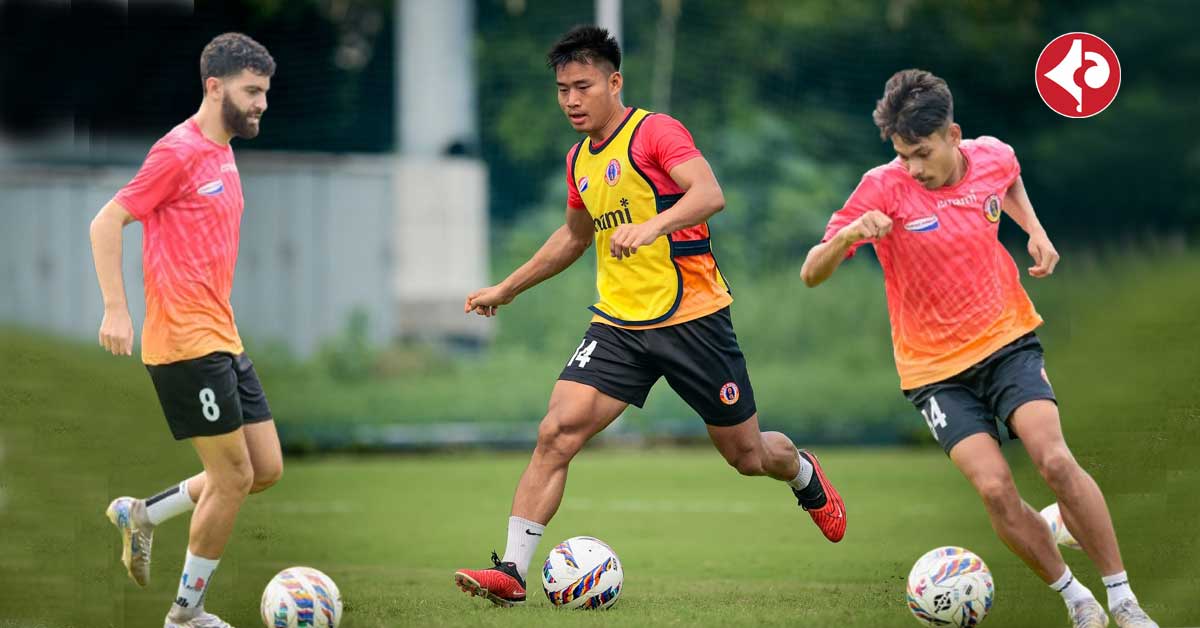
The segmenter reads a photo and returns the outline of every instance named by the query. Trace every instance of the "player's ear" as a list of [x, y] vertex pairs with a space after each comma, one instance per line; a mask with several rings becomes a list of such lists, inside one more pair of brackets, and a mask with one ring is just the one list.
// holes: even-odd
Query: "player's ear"
[[621, 91], [623, 84], [623, 77], [620, 71], [614, 71], [609, 77], [608, 81], [609, 81], [610, 90], [618, 93]]
[[215, 77], [207, 77], [204, 82], [205, 92], [205, 98], [214, 97], [219, 101], [223, 94], [224, 83], [222, 79]]
[[957, 146], [960, 142], [962, 138], [962, 132], [961, 127], [957, 123], [951, 122], [947, 130], [947, 139], [950, 144]]

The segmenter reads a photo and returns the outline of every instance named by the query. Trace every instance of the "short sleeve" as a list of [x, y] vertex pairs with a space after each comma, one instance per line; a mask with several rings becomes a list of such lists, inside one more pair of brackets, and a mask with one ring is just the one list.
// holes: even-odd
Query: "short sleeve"
[[1020, 174], [1020, 166], [1014, 150], [1010, 145], [994, 137], [988, 136], [981, 136], [975, 141], [986, 148], [986, 158], [993, 162], [996, 174], [1001, 180], [1002, 187], [1007, 188], [1011, 186]]
[[690, 132], [677, 120], [665, 114], [652, 114], [644, 122], [638, 133], [646, 157], [659, 165], [664, 172], [668, 173], [676, 166], [702, 155], [696, 146]]
[[568, 151], [566, 159], [566, 184], [568, 192], [567, 204], [569, 208], [581, 210], [585, 210], [586, 206], [582, 199], [577, 186], [578, 185], [574, 180], [574, 163], [576, 154], [582, 144], [576, 144], [572, 149]]
[[[850, 224], [869, 211], [878, 210], [887, 214], [886, 201], [881, 182], [869, 172], [862, 179], [842, 208], [833, 214], [828, 224], [824, 235], [821, 241], [826, 242], [830, 240], [843, 228]], [[858, 248], [869, 240], [862, 240], [852, 245], [847, 252], [847, 258], [853, 256]]]
[[134, 178], [117, 193], [114, 200], [127, 210], [138, 220], [143, 220], [176, 195], [182, 173], [182, 160], [175, 150], [160, 142], [154, 145]]

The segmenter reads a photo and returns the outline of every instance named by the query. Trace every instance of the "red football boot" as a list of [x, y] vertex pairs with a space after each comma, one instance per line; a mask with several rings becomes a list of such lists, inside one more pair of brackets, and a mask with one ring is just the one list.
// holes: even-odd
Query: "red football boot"
[[524, 604], [526, 597], [525, 581], [520, 577], [515, 564], [511, 562], [501, 562], [494, 551], [491, 556], [494, 566], [484, 570], [457, 570], [454, 576], [456, 584], [464, 591], [474, 596], [483, 596], [497, 606], [509, 607]]
[[798, 453], [813, 465], [816, 484], [812, 483], [802, 491], [793, 490], [799, 505], [807, 511], [814, 522], [828, 540], [835, 543], [843, 538], [847, 526], [845, 504], [835, 488], [827, 479], [817, 458], [812, 452], [799, 449]]

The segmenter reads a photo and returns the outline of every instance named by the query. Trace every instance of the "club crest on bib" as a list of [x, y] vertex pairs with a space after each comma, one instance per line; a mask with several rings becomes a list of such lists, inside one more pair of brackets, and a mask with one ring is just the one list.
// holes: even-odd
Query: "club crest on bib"
[[990, 222], [995, 223], [999, 221], [1001, 216], [1001, 201], [998, 195], [992, 194], [985, 199], [983, 206], [983, 211], [986, 219]]
[[726, 405], [734, 405], [740, 399], [740, 392], [738, 386], [732, 381], [724, 384], [719, 391], [719, 396], [722, 402]]
[[608, 164], [605, 170], [605, 179], [607, 184], [614, 187], [619, 181], [621, 173], [621, 166], [619, 160], [613, 158]]

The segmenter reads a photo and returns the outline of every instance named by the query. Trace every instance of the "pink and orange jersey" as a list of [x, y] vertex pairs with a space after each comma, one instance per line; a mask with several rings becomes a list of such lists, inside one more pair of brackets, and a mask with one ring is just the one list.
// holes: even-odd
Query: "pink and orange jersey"
[[[997, 239], [1003, 199], [1021, 171], [1012, 147], [994, 138], [985, 136], [959, 144], [969, 166], [959, 183], [930, 191], [910, 177], [899, 158], [867, 172], [842, 209], [832, 215], [823, 242], [869, 210], [880, 210], [894, 221], [891, 233], [873, 242], [884, 274], [895, 360], [903, 389], [912, 389], [956, 375], [1042, 323], [1021, 284], [1016, 263]], [[851, 247], [850, 255], [866, 240]]]
[[189, 117], [154, 144], [137, 175], [113, 199], [143, 224], [143, 266], [146, 313], [142, 336], [142, 361], [147, 364], [165, 364], [198, 357], [215, 352], [228, 352], [235, 355], [243, 352], [230, 301], [239, 244], [243, 199], [241, 183], [231, 147], [214, 142], [203, 135], [197, 123]]

